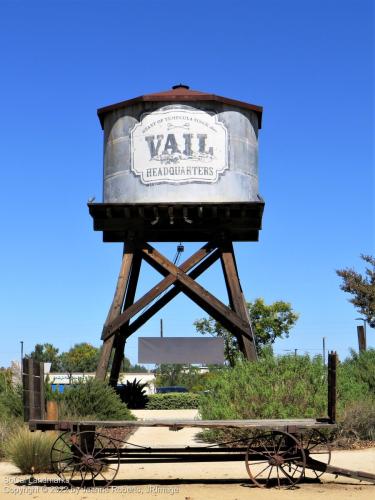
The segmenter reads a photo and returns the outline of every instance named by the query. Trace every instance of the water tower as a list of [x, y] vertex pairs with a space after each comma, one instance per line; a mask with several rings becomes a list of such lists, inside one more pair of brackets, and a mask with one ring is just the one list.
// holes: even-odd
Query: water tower
[[[95, 230], [102, 231], [104, 242], [124, 242], [124, 251], [115, 294], [102, 333], [103, 347], [96, 375], [100, 380], [105, 378], [111, 355], [114, 350], [110, 379], [111, 384], [117, 384], [126, 339], [180, 292], [185, 294], [232, 333], [237, 339], [241, 350], [247, 359], [256, 360], [255, 340], [239, 279], [233, 248], [233, 241], [257, 241], [261, 226], [264, 202], [258, 193], [258, 131], [261, 127], [262, 107], [204, 92], [191, 90], [186, 85], [176, 85], [169, 91], [145, 95], [99, 109], [98, 114], [104, 133], [104, 190], [102, 203], [89, 203], [89, 212], [93, 218]], [[205, 245], [178, 267], [154, 248], [149, 242], [207, 241]], [[229, 307], [194, 280], [206, 270], [220, 258], [228, 294]], [[134, 301], [142, 259], [161, 273], [163, 279], [138, 300]]]

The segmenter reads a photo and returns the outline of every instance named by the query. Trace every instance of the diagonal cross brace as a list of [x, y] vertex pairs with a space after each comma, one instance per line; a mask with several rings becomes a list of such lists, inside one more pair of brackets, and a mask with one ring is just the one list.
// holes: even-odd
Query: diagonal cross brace
[[[173, 288], [163, 295], [131, 323], [126, 330], [126, 337], [130, 336], [166, 305], [181, 292], [181, 288], [176, 282]], [[196, 266], [189, 274], [192, 279], [196, 279], [214, 263], [220, 258], [220, 251], [217, 249]]]
[[168, 272], [173, 275], [184, 293], [215, 319], [220, 322], [223, 326], [237, 335], [241, 335], [252, 340], [253, 338], [250, 331], [248, 322], [243, 319], [235, 312], [225, 305], [203, 287], [199, 284], [150, 245], [146, 243], [142, 248], [143, 258], [158, 271], [164, 273]]
[[[132, 318], [170, 287], [177, 282], [177, 277], [164, 270], [161, 273], [167, 276], [162, 280], [148, 292], [128, 308], [121, 314], [116, 317], [112, 317], [104, 324], [101, 340], [106, 340], [109, 338]], [[198, 264], [206, 257], [212, 253], [215, 248], [213, 244], [209, 242], [187, 259], [178, 269], [183, 272], [187, 272]]]

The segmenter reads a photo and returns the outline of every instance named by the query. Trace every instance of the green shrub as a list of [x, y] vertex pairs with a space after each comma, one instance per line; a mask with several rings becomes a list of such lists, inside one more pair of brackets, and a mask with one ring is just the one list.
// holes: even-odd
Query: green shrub
[[369, 393], [375, 396], [375, 349], [369, 349], [360, 353], [357, 353], [353, 350], [351, 350], [351, 355], [341, 364], [342, 370], [346, 373], [348, 378], [366, 386]]
[[6, 420], [16, 418], [23, 418], [23, 412], [22, 385], [14, 385], [12, 382], [12, 373], [9, 368], [6, 370], [0, 371], [0, 420]]
[[201, 399], [200, 410], [203, 419], [237, 419], [296, 418], [324, 416], [326, 412], [326, 388], [325, 383], [326, 373], [321, 356], [311, 359], [307, 356], [286, 356], [280, 357], [266, 356], [255, 363], [244, 361], [237, 363], [234, 368], [226, 368], [217, 372], [215, 377], [209, 379], [207, 387], [210, 391]]
[[57, 438], [54, 434], [38, 432], [30, 432], [26, 427], [22, 426], [12, 434], [5, 444], [5, 454], [6, 458], [19, 468], [22, 473], [27, 474], [45, 472], [51, 472], [50, 453], [52, 445]]
[[155, 369], [156, 380], [155, 384], [157, 387], [172, 386], [182, 386], [193, 392], [204, 390], [206, 378], [210, 375], [207, 373], [201, 373], [198, 367], [193, 365], [173, 364], [161, 364]]
[[6, 392], [0, 393], [0, 418], [5, 419], [9, 419], [16, 418], [23, 419], [23, 410], [22, 387], [20, 386], [12, 387], [12, 388]]
[[22, 386], [12, 384], [12, 373], [11, 369], [0, 370], [0, 459], [4, 458], [6, 453], [5, 449], [6, 443], [11, 435], [23, 425], [23, 409]]
[[147, 409], [159, 410], [166, 409], [194, 409], [198, 408], [200, 397], [198, 394], [190, 393], [177, 393], [155, 394], [149, 395], [149, 400], [146, 406]]
[[135, 418], [130, 412], [126, 405], [122, 403], [120, 397], [116, 394], [115, 390], [106, 383], [95, 379], [86, 379], [88, 380], [78, 382], [65, 390], [59, 402], [59, 412], [60, 418], [67, 419], [74, 419], [76, 418], [90, 420], [134, 420]]
[[12, 384], [12, 372], [10, 368], [6, 368], [8, 369], [1, 369], [0, 372], [0, 393], [1, 393], [7, 390]]
[[[241, 418], [245, 419], [268, 418], [302, 418], [327, 416], [327, 370], [320, 355], [314, 358], [307, 356], [284, 356], [274, 357], [268, 354], [256, 363], [244, 361], [237, 363], [234, 368], [226, 368], [216, 372], [214, 377], [209, 378], [207, 382], [208, 394], [202, 400], [200, 408], [203, 419], [230, 419]], [[374, 354], [367, 352], [339, 364], [337, 372], [337, 401], [339, 418], [343, 418], [345, 408], [356, 402], [373, 400], [375, 395], [372, 384], [375, 367]]]
[[[327, 415], [327, 370], [323, 363], [322, 357], [318, 356], [312, 359], [308, 356], [281, 356], [277, 357], [267, 354], [256, 363], [244, 361], [237, 363], [234, 368], [227, 368], [217, 371], [214, 376], [209, 378], [207, 385], [208, 393], [201, 400], [199, 408], [203, 419], [256, 419], [279, 418], [306, 418], [323, 417]], [[337, 376], [337, 418], [340, 424], [342, 436], [346, 433], [361, 439], [370, 439], [375, 434], [374, 425], [375, 402], [374, 383], [375, 360], [374, 352], [368, 351], [360, 355], [353, 353], [349, 359], [338, 365]], [[217, 440], [225, 436], [219, 432], [207, 431], [202, 434], [205, 439]], [[229, 431], [226, 437], [239, 438], [249, 434], [239, 431]]]

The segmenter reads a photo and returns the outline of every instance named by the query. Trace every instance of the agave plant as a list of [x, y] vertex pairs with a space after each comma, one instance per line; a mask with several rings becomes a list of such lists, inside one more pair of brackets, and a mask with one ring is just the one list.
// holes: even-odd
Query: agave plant
[[148, 401], [148, 399], [145, 388], [147, 385], [147, 383], [143, 383], [139, 380], [134, 379], [132, 382], [128, 381], [124, 384], [117, 387], [117, 391], [122, 401], [127, 405], [129, 409], [144, 409]]

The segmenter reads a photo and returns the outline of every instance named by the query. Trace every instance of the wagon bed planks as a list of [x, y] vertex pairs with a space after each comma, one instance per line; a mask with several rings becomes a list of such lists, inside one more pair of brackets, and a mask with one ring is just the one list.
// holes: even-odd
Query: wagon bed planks
[[307, 429], [335, 428], [335, 424], [330, 423], [327, 419], [314, 419], [266, 419], [244, 420], [205, 420], [183, 419], [168, 419], [156, 420], [152, 419], [133, 421], [81, 421], [77, 420], [73, 421], [62, 421], [30, 420], [29, 424], [30, 430], [65, 430], [90, 426], [105, 427], [120, 427], [125, 426], [130, 428], [147, 427], [167, 427], [173, 430], [179, 430], [186, 427], [207, 428], [214, 428], [218, 429], [231, 428], [248, 429], [297, 431]]

